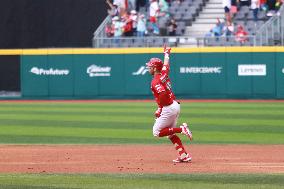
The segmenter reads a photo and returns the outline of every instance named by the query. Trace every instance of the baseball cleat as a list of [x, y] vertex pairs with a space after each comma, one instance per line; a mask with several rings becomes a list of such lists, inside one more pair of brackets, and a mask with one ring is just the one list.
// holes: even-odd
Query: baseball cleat
[[192, 159], [190, 155], [189, 154], [185, 154], [187, 155], [183, 158], [179, 157], [177, 159], [173, 160], [173, 163], [186, 163], [191, 161]]
[[179, 127], [182, 128], [182, 134], [186, 135], [186, 137], [187, 135], [192, 142], [193, 139], [192, 133], [189, 129], [187, 123], [184, 123]]

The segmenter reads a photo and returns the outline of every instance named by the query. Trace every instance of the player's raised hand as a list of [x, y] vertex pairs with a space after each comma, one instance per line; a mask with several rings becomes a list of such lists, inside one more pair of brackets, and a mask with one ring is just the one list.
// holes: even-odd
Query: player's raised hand
[[164, 54], [169, 56], [170, 54], [171, 48], [169, 46], [168, 48], [166, 44], [164, 44]]

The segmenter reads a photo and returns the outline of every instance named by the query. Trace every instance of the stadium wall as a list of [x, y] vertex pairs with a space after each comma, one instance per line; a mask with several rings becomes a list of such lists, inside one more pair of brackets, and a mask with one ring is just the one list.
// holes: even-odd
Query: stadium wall
[[[20, 55], [21, 67], [21, 98], [28, 99], [89, 99], [112, 98], [116, 99], [123, 98], [135, 99], [136, 98], [153, 98], [150, 89], [151, 76], [146, 72], [145, 63], [152, 57], [164, 58], [160, 48], [132, 48], [130, 49], [58, 49], [16, 50], [6, 51], [6, 55], [10, 53]], [[229, 98], [262, 99], [284, 99], [284, 47], [225, 47], [217, 48], [174, 48], [171, 58], [171, 78], [173, 82], [173, 89], [176, 95], [180, 98]]]
[[[132, 98], [151, 97], [149, 86], [151, 78], [146, 71], [145, 64], [151, 57], [163, 57], [159, 49], [118, 49], [114, 50], [100, 49], [72, 49], [67, 50], [57, 50], [27, 51], [21, 57], [21, 84], [23, 97], [64, 98]], [[281, 48], [243, 48], [222, 48], [176, 49], [173, 53], [171, 61], [171, 77], [173, 81], [173, 89], [177, 96], [188, 98], [284, 98], [284, 55]]]

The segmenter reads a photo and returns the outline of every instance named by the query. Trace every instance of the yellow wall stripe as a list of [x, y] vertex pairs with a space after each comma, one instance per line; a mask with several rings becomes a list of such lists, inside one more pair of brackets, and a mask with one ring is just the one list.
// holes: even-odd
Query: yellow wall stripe
[[[73, 54], [127, 54], [158, 53], [162, 53], [164, 48], [160, 48], [66, 48], [44, 49], [4, 49], [0, 50], [0, 55], [46, 55], [50, 54], [50, 55]], [[173, 47], [172, 50], [173, 53], [212, 53], [235, 52], [284, 52], [284, 47], [211, 47], [189, 48], [179, 48]]]
[[16, 50], [12, 49], [14, 50], [10, 49], [3, 49], [1, 50], [0, 51], [0, 55], [21, 55], [23, 50], [19, 49], [14, 49]]

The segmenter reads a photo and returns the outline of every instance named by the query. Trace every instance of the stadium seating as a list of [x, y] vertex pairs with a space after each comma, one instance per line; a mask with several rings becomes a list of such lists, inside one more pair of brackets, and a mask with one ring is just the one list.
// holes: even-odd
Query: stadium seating
[[[258, 11], [258, 21], [255, 22], [252, 10], [247, 6], [242, 6], [238, 8], [238, 12], [233, 16], [233, 21], [235, 28], [239, 25], [242, 25], [249, 34], [250, 35], [249, 40], [243, 43], [236, 42], [233, 37], [203, 38], [205, 39], [200, 40], [200, 36], [192, 36], [190, 32], [185, 33], [187, 27], [192, 25], [197, 20], [201, 12], [206, 9], [206, 4], [211, 1], [211, 5], [218, 1], [218, 6], [216, 3], [216, 7], [221, 5], [219, 1], [204, 0], [184, 0], [183, 2], [179, 3], [173, 0], [169, 8], [169, 17], [165, 16], [158, 19], [158, 26], [160, 29], [160, 37], [152, 33], [150, 29], [146, 37], [142, 38], [133, 37], [114, 40], [114, 39], [111, 40], [107, 39], [101, 43], [100, 47], [157, 47], [161, 46], [164, 42], [171, 44], [175, 46], [186, 46], [190, 44], [201, 46], [240, 46], [248, 45], [253, 46], [255, 41], [259, 41], [259, 39], [253, 39], [251, 36], [255, 35], [258, 30], [263, 26], [270, 17], [266, 16], [266, 11]], [[168, 23], [170, 18], [175, 18], [177, 26], [176, 35], [178, 37], [168, 37]], [[276, 45], [281, 43], [281, 36], [279, 32], [275, 30], [275, 34], [266, 42], [266, 45], [270, 45], [272, 44]], [[141, 7], [139, 12], [144, 14], [149, 20], [149, 9], [146, 7]], [[202, 19], [208, 19], [213, 19], [209, 17], [205, 17]], [[208, 32], [210, 29], [208, 27]]]

